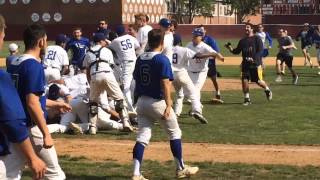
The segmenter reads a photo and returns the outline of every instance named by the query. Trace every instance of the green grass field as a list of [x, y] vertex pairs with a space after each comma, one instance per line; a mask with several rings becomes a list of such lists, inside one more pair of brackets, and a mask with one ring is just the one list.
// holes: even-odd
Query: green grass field
[[[304, 67], [296, 67], [300, 77], [299, 85], [295, 86], [291, 85], [291, 76], [287, 75], [283, 83], [279, 84], [274, 83], [275, 74], [273, 68], [268, 67], [266, 73], [266, 79], [273, 91], [274, 98], [270, 103], [266, 99], [262, 89], [251, 90], [251, 97], [253, 104], [247, 108], [241, 105], [243, 99], [241, 90], [221, 92], [226, 103], [222, 105], [216, 105], [210, 104], [209, 100], [212, 96], [210, 92], [204, 92], [202, 96], [204, 107], [204, 114], [209, 120], [209, 124], [203, 126], [197, 121], [189, 117], [186, 113], [191, 106], [185, 104], [184, 113], [179, 120], [183, 135], [183, 142], [202, 142], [228, 144], [259, 144], [312, 145], [320, 145], [320, 123], [319, 116], [320, 112], [319, 103], [320, 76], [316, 75], [318, 69], [312, 69]], [[262, 165], [234, 163], [221, 163], [200, 162], [191, 164], [200, 166], [200, 174], [191, 179], [202, 179], [207, 180], [218, 179], [320, 179], [320, 167], [307, 166], [302, 167], [279, 165]], [[73, 179], [77, 180], [84, 179], [96, 180], [97, 179], [129, 179], [131, 174], [131, 164], [120, 165], [112, 161], [101, 163], [93, 162], [81, 157], [77, 158], [72, 158], [65, 156], [61, 158], [61, 164], [69, 179]], [[174, 166], [173, 162], [160, 163], [153, 161], [146, 161], [143, 165], [144, 175], [151, 179], [174, 179]], [[136, 135], [132, 134], [120, 133], [115, 131], [103, 131], [94, 138], [112, 139], [127, 139], [134, 140]], [[239, 66], [220, 66], [218, 68], [224, 78], [239, 78]], [[157, 124], [154, 128], [152, 141], [167, 141], [167, 137], [163, 130]], [[58, 138], [64, 137], [73, 138], [73, 135], [56, 135], [53, 137]], [[30, 172], [27, 171], [22, 179], [30, 179]], [[83, 135], [79, 138], [93, 138], [92, 136]]]
[[[224, 44], [228, 43], [226, 42], [231, 42], [234, 47], [236, 47], [238, 43], [239, 39], [218, 39], [217, 41], [222, 54], [227, 57], [232, 56], [233, 56], [225, 47], [224, 49]], [[0, 53], [0, 57], [5, 57], [9, 54], [8, 49], [8, 45], [14, 41], [6, 41], [4, 45], [3, 49]], [[278, 51], [278, 43], [276, 39], [273, 40], [274, 44], [272, 49], [270, 49], [270, 56], [275, 57]], [[295, 43], [298, 49], [294, 51], [294, 56], [298, 56], [297, 57], [303, 56], [300, 46], [300, 42], [295, 41]], [[23, 52], [24, 48], [24, 46], [22, 41], [15, 41], [17, 42], [14, 42], [18, 44], [20, 48], [20, 52]], [[313, 47], [310, 52], [313, 57], [316, 55], [316, 51], [314, 47]], [[191, 40], [184, 40], [183, 44], [185, 45], [186, 43], [190, 41]], [[51, 41], [50, 40], [49, 44], [53, 44], [55, 42]]]

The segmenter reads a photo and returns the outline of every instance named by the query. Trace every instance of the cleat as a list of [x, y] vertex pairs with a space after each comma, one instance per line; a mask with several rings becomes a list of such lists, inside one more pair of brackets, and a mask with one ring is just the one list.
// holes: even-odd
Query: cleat
[[221, 95], [217, 95], [215, 96], [217, 97], [212, 99], [213, 103], [222, 104], [225, 102], [221, 99]]
[[280, 75], [276, 77], [278, 78], [275, 79], [275, 82], [279, 83], [282, 82], [282, 77]]
[[149, 180], [145, 178], [141, 175], [134, 175], [133, 177], [132, 175], [132, 180]]
[[79, 125], [72, 122], [69, 124], [69, 129], [75, 134], [83, 134], [83, 132], [80, 126]]
[[190, 113], [193, 115], [191, 116], [198, 120], [203, 124], [208, 124], [208, 122], [204, 116], [200, 113], [196, 112]]
[[297, 74], [295, 77], [294, 76], [292, 81], [293, 85], [297, 85], [298, 84], [298, 80], [299, 78]]
[[272, 91], [270, 90], [265, 90], [266, 97], [270, 102], [272, 99]]
[[89, 128], [88, 134], [89, 133], [91, 135], [96, 135], [97, 131], [97, 128], [96, 127], [91, 125]]
[[177, 178], [179, 179], [189, 177], [196, 174], [199, 170], [199, 168], [197, 167], [193, 167], [185, 165], [184, 169], [182, 170], [177, 170], [176, 175]]
[[285, 75], [285, 71], [281, 71], [280, 73], [281, 75]]
[[243, 105], [246, 106], [250, 105], [251, 104], [251, 100], [249, 98], [245, 98], [244, 101]]

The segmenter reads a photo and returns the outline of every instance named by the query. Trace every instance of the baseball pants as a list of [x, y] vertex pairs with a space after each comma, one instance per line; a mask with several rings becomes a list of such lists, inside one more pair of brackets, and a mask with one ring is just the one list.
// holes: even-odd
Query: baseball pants
[[193, 112], [197, 112], [202, 113], [202, 106], [200, 100], [197, 95], [197, 90], [194, 85], [186, 70], [182, 70], [184, 71], [175, 71], [174, 74], [174, 79], [173, 84], [176, 91], [177, 96], [176, 99], [174, 106], [174, 110], [177, 115], [180, 115], [182, 111], [183, 105], [183, 101], [184, 95], [180, 96], [181, 95], [180, 90], [183, 89], [183, 91], [187, 97], [191, 100], [192, 110]]
[[122, 65], [122, 74], [121, 79], [123, 87], [123, 92], [126, 99], [127, 104], [128, 106], [128, 110], [135, 112], [135, 108], [133, 107], [132, 94], [133, 94], [131, 90], [132, 88], [133, 77], [133, 73], [135, 66], [135, 65], [134, 61], [124, 61]]
[[137, 137], [137, 141], [146, 145], [148, 145], [150, 141], [152, 133], [152, 128], [155, 122], [158, 121], [163, 128], [164, 128], [170, 139], [171, 140], [177, 139], [181, 139], [182, 134], [178, 124], [177, 118], [172, 108], [168, 119], [163, 121], [162, 116], [166, 108], [166, 104], [164, 100], [154, 99], [150, 97], [142, 96], [143, 97], [139, 97], [137, 104], [138, 131]]
[[[34, 149], [38, 156], [44, 161], [47, 166], [47, 170], [45, 174], [44, 179], [51, 180], [62, 180], [66, 179], [66, 177], [60, 166], [58, 162], [58, 159], [56, 151], [54, 147], [52, 147], [48, 149], [43, 148], [43, 137], [40, 129], [36, 126], [29, 130], [30, 136], [31, 141]], [[22, 171], [24, 169], [26, 162], [26, 160], [22, 153], [18, 148], [16, 144], [12, 144], [11, 147], [11, 151], [12, 153], [4, 157], [2, 160], [5, 166], [7, 179], [10, 180], [16, 180], [21, 179]]]

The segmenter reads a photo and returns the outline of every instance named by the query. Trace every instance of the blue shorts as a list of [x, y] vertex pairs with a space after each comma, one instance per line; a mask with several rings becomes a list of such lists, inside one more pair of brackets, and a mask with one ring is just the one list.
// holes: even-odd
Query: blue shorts
[[208, 69], [209, 67], [207, 75], [209, 77], [216, 77], [217, 76], [216, 61], [212, 59], [209, 60]]
[[262, 57], [264, 58], [268, 56], [269, 55], [269, 51], [266, 47], [266, 49], [263, 49]]

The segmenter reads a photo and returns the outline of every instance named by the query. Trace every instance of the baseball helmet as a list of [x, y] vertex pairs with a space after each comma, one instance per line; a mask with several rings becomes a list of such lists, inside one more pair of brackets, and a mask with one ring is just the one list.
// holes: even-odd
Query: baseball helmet
[[171, 21], [170, 20], [166, 18], [162, 18], [161, 20], [160, 18], [159, 25], [163, 27], [168, 28], [171, 26]]

